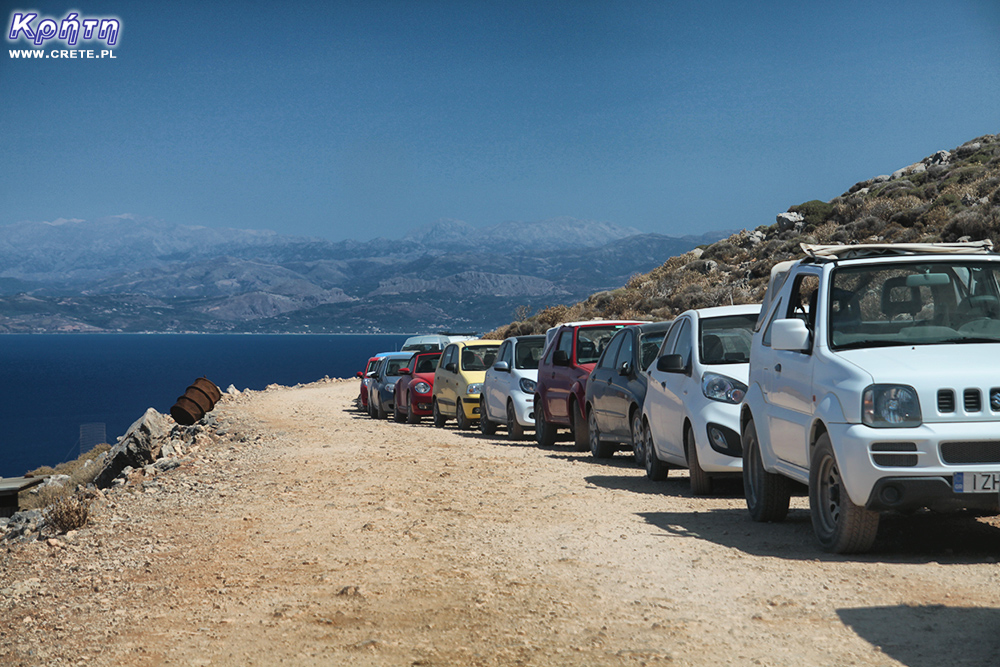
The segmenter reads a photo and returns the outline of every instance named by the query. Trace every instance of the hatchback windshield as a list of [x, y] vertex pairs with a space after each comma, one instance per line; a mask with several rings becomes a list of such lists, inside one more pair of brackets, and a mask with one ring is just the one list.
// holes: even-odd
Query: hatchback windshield
[[752, 331], [757, 319], [757, 313], [700, 319], [700, 328], [699, 352], [702, 363], [706, 365], [741, 363], [749, 363], [750, 344], [752, 337]]
[[829, 309], [829, 344], [834, 349], [848, 349], [868, 347], [954, 343], [1000, 342], [1000, 264], [989, 262], [916, 262], [846, 267], [834, 271]]
[[525, 370], [538, 369], [540, 358], [544, 349], [545, 339], [541, 337], [537, 339], [522, 340], [518, 343], [514, 353], [515, 368]]
[[468, 346], [463, 348], [461, 354], [461, 369], [467, 371], [486, 371], [494, 362], [500, 344], [487, 346]]

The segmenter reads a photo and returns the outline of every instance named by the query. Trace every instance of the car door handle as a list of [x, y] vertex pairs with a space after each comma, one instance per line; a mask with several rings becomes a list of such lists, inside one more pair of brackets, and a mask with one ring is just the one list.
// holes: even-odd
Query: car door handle
[[781, 371], [781, 364], [779, 363], [777, 363], [774, 368], [775, 372], [780, 373]]

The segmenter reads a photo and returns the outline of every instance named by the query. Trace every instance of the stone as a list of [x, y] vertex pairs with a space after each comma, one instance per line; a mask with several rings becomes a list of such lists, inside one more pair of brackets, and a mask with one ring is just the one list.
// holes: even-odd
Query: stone
[[873, 183], [883, 183], [888, 181], [892, 178], [888, 175], [878, 175], [880, 176], [876, 176], [873, 180]]
[[232, 396], [240, 396], [241, 392], [232, 384], [230, 384], [226, 391], [226, 393]]
[[104, 467], [95, 479], [95, 485], [100, 488], [107, 488], [117, 478], [126, 467], [141, 468], [159, 458], [162, 447], [169, 437], [171, 430], [167, 417], [150, 407], [144, 415], [133, 424], [126, 433], [110, 450]]
[[948, 164], [951, 160], [951, 152], [946, 150], [941, 150], [930, 156], [922, 162], [926, 164]]
[[972, 142], [964, 145], [960, 147], [956, 150], [958, 157], [963, 158], [970, 156], [977, 152], [981, 147], [981, 142]]
[[795, 212], [785, 212], [777, 214], [776, 218], [779, 232], [787, 231], [794, 228], [797, 223], [804, 221], [804, 217], [801, 213]]

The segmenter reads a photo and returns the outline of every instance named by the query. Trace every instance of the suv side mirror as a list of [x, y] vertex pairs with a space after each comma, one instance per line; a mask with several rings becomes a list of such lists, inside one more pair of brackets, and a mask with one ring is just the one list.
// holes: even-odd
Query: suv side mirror
[[356, 377], [361, 378], [365, 377], [364, 376], [364, 372], [360, 371], [359, 370], [356, 374]]
[[658, 358], [656, 364], [656, 369], [661, 372], [676, 373], [687, 373], [687, 367], [681, 355], [677, 354], [669, 354]]
[[568, 366], [570, 362], [569, 356], [565, 350], [556, 350], [553, 355], [553, 364], [559, 366]]
[[408, 368], [402, 368], [398, 370], [398, 375], [411, 375], [412, 371]]
[[451, 362], [447, 364], [446, 363], [445, 370], [449, 372], [456, 373], [457, 371], [457, 367], [455, 363]]
[[796, 318], [775, 320], [772, 325], [771, 336], [772, 349], [779, 350], [805, 352], [810, 349], [811, 333], [804, 322]]
[[504, 361], [499, 361], [494, 364], [493, 369], [499, 372], [510, 372], [510, 367], [508, 363]]
[[618, 374], [621, 376], [627, 376], [631, 374], [632, 367], [630, 362], [627, 361], [622, 363], [618, 370]]

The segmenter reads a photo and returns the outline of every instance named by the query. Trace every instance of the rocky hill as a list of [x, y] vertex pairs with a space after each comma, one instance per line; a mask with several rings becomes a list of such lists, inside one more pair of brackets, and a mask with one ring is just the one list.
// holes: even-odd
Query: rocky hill
[[951, 150], [939, 150], [918, 162], [858, 183], [828, 202], [814, 200], [795, 205], [777, 216], [775, 224], [743, 231], [673, 258], [650, 272], [632, 276], [625, 287], [596, 293], [574, 305], [549, 307], [524, 320], [514, 321], [487, 334], [494, 338], [541, 332], [561, 321], [606, 318], [671, 319], [687, 309], [722, 305], [760, 302], [772, 267], [775, 262], [802, 256], [800, 243], [926, 242], [991, 239], [1000, 249], [1000, 135], [985, 135]]

